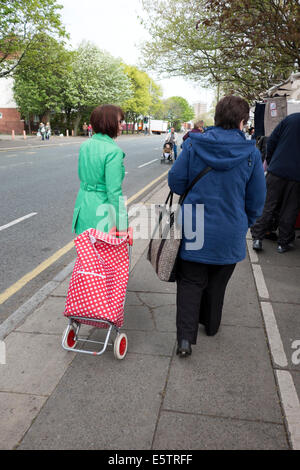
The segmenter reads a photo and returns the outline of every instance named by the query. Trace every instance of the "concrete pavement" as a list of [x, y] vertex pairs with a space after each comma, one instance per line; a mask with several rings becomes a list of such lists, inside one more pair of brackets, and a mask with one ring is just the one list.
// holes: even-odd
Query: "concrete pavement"
[[[0, 365], [0, 449], [86, 449], [119, 450], [277, 449], [300, 449], [300, 409], [298, 397], [300, 393], [300, 366], [297, 362], [297, 350], [290, 347], [300, 338], [299, 296], [300, 240], [296, 240], [297, 250], [283, 255], [278, 255], [272, 242], [264, 242], [265, 250], [257, 257], [249, 245], [249, 256], [238, 265], [228, 286], [221, 327], [216, 337], [207, 337], [200, 326], [197, 345], [193, 347], [192, 357], [181, 359], [176, 356], [175, 297], [176, 285], [160, 282], [145, 257], [148, 240], [136, 240], [133, 250], [132, 266], [125, 307], [125, 323], [123, 329], [127, 333], [129, 345], [126, 358], [121, 361], [115, 360], [110, 347], [103, 355], [96, 357], [62, 350], [61, 337], [67, 323], [62, 314], [71, 271], [69, 265], [52, 291], [36, 308], [8, 330], [4, 339], [6, 350], [6, 365]], [[147, 204], [156, 204], [165, 201], [167, 189], [165, 184], [148, 196]], [[80, 333], [95, 339], [103, 336], [103, 331], [83, 325]]]

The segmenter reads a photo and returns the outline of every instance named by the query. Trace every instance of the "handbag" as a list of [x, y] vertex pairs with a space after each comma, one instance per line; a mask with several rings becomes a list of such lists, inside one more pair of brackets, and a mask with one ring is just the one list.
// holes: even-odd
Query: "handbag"
[[[176, 279], [176, 264], [181, 241], [181, 231], [179, 232], [175, 222], [177, 218], [177, 211], [175, 212], [172, 207], [173, 199], [173, 192], [170, 191], [164, 205], [159, 207], [159, 213], [158, 222], [155, 228], [150, 241], [147, 254], [147, 258], [150, 262], [160, 280], [168, 282], [174, 282]], [[188, 187], [184, 193], [179, 199], [178, 204], [179, 209], [180, 209], [188, 193], [199, 180], [213, 168], [207, 167], [201, 171]], [[165, 227], [163, 224], [164, 214], [165, 216]]]

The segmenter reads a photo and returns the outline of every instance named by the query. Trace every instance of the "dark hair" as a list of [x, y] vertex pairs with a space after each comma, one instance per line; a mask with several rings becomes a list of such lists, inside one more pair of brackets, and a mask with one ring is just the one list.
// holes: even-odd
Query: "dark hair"
[[91, 114], [90, 121], [93, 129], [95, 133], [100, 133], [105, 134], [113, 138], [117, 137], [119, 129], [119, 119], [124, 120], [124, 113], [120, 107], [113, 105], [102, 105], [95, 108]]
[[215, 113], [215, 125], [222, 127], [225, 129], [234, 129], [239, 128], [241, 120], [245, 125], [249, 118], [249, 104], [243, 99], [237, 96], [231, 95], [224, 97], [217, 103]]

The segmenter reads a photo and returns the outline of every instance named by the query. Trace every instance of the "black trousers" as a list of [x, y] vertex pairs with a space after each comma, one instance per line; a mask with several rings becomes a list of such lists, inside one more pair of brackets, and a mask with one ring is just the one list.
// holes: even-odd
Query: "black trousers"
[[213, 335], [217, 333], [221, 321], [223, 305], [226, 287], [235, 267], [235, 264], [227, 265], [214, 265], [191, 262], [179, 259], [177, 267], [177, 316], [176, 320], [177, 332], [177, 340], [185, 339], [190, 341], [191, 344], [196, 344], [199, 323], [204, 324], [207, 335]]
[[266, 177], [267, 191], [266, 199], [262, 216], [259, 218], [251, 228], [252, 238], [262, 240], [267, 232], [271, 229], [274, 221], [274, 217], [277, 213], [278, 221], [278, 245], [286, 245], [293, 241], [295, 237], [295, 224], [299, 208], [300, 186], [300, 182], [292, 181], [278, 177], [269, 172]]

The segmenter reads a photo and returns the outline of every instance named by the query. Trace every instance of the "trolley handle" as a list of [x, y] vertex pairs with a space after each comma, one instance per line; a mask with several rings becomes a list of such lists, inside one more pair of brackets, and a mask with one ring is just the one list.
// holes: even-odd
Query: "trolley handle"
[[109, 235], [116, 237], [119, 237], [128, 236], [128, 243], [131, 247], [133, 244], [133, 228], [129, 226], [127, 231], [118, 231], [115, 226], [109, 231]]

